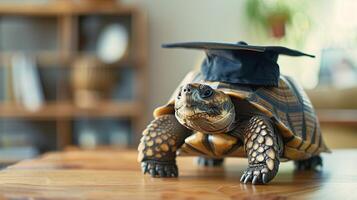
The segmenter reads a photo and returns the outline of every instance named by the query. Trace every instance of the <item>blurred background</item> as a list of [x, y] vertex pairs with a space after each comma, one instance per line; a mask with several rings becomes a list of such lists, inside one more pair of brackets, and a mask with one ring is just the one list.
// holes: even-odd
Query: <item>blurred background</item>
[[262, 45], [282, 45], [316, 55], [316, 59], [283, 57], [279, 59], [280, 68], [282, 73], [293, 77], [301, 83], [311, 98], [319, 117], [326, 142], [331, 148], [357, 148], [357, 22], [356, 18], [357, 2], [353, 0], [224, 0], [169, 1], [161, 0], [0, 0], [0, 162], [5, 165], [49, 151], [71, 148], [136, 148], [142, 130], [152, 118], [151, 114], [154, 108], [164, 104], [186, 73], [194, 68], [198, 68], [204, 55], [198, 51], [160, 49], [161, 43], [187, 41], [211, 41], [230, 42], [245, 41], [249, 44]]

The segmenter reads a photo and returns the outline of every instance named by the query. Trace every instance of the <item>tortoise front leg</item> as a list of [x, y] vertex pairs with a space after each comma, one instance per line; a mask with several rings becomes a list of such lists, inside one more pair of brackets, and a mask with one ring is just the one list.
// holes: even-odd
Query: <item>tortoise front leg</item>
[[190, 131], [178, 122], [174, 115], [162, 115], [152, 121], [144, 131], [138, 149], [139, 153], [138, 157], [138, 161], [141, 162], [141, 166], [144, 174], [149, 173], [153, 177], [178, 177], [178, 171], [176, 163], [176, 150], [183, 144], [186, 137], [190, 135]]
[[245, 171], [242, 176], [240, 180], [245, 183], [252, 182], [252, 184], [263, 184], [267, 183], [275, 177], [279, 168], [279, 156], [281, 151], [281, 147], [279, 146], [280, 138], [278, 134], [274, 132], [274, 129], [270, 120], [267, 118], [259, 116], [256, 116], [251, 118], [244, 132], [244, 145], [247, 155], [249, 166]]

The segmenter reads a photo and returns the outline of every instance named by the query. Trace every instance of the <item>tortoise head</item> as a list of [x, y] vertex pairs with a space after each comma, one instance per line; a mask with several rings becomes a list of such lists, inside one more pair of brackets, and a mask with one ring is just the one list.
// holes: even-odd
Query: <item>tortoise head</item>
[[182, 86], [175, 100], [175, 115], [179, 122], [183, 125], [190, 129], [201, 132], [206, 133], [221, 133], [226, 131], [230, 129], [235, 119], [235, 109], [230, 97], [226, 94], [221, 91], [213, 89], [207, 85], [196, 83], [191, 83]]

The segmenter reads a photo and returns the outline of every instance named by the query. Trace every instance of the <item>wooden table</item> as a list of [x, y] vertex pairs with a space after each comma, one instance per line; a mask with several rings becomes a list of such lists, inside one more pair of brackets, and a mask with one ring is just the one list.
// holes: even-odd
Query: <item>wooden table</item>
[[0, 172], [0, 199], [107, 199], [123, 199], [127, 200], [136, 199], [245, 199], [325, 199], [337, 199], [342, 200], [357, 199], [357, 150], [337, 150], [330, 154], [323, 156], [325, 164], [323, 171], [319, 173], [309, 172], [294, 172], [292, 162], [283, 163], [278, 175], [271, 184], [254, 186], [241, 184], [239, 178], [246, 165], [246, 159], [227, 159], [224, 168], [204, 168], [196, 166], [193, 162], [193, 158], [179, 158], [178, 163], [180, 170], [180, 177], [167, 179], [153, 178], [141, 174], [136, 158], [136, 151], [116, 151], [112, 150], [90, 151], [78, 151], [71, 151], [47, 154], [37, 159], [20, 162]]

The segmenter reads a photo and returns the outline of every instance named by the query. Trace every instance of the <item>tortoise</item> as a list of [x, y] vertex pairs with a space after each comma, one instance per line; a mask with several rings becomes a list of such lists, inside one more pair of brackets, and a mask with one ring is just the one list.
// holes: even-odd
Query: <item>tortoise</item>
[[154, 110], [154, 119], [143, 132], [138, 149], [139, 153], [138, 159], [141, 163], [143, 172], [155, 177], [178, 177], [178, 171], [176, 163], [176, 155], [189, 156], [199, 156], [198, 163], [207, 166], [217, 166], [222, 165], [224, 157], [248, 157], [248, 167], [239, 180], [244, 183], [265, 184], [271, 181], [278, 172], [280, 161], [294, 160], [297, 169], [301, 170], [316, 169], [322, 165], [321, 152], [330, 152], [323, 140], [318, 120], [312, 104], [302, 88], [292, 78], [279, 74], [276, 85], [260, 85], [236, 83], [224, 81], [213, 81], [204, 74], [204, 70], [189, 72], [174, 93], [167, 104]]

